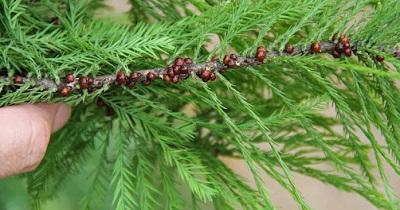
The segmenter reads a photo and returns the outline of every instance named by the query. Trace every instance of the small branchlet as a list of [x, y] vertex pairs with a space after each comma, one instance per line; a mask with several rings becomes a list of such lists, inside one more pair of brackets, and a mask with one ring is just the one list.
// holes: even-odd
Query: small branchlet
[[[229, 70], [243, 67], [259, 65], [266, 63], [268, 59], [272, 59], [276, 57], [306, 55], [321, 53], [330, 53], [335, 58], [339, 58], [343, 55], [350, 57], [358, 48], [357, 44], [351, 44], [350, 40], [347, 36], [343, 35], [337, 39], [336, 33], [330, 41], [318, 42], [313, 42], [309, 48], [303, 49], [288, 43], [283, 51], [269, 51], [263, 46], [258, 47], [253, 56], [241, 56], [234, 54], [225, 55], [221, 62], [218, 57], [214, 57], [208, 62], [195, 64], [191, 58], [184, 58], [178, 57], [170, 64], [163, 68], [157, 68], [135, 71], [129, 75], [123, 70], [119, 70], [114, 74], [94, 77], [84, 76], [77, 77], [72, 74], [67, 74], [61, 83], [57, 84], [55, 81], [48, 79], [38, 79], [26, 77], [19, 75], [15, 75], [10, 85], [18, 85], [31, 82], [37, 86], [49, 90], [57, 90], [61, 96], [68, 96], [75, 92], [79, 93], [85, 90], [92, 92], [107, 85], [110, 86], [125, 86], [132, 88], [139, 82], [143, 85], [148, 86], [155, 80], [160, 79], [164, 80], [167, 84], [175, 84], [186, 79], [191, 75], [197, 75], [203, 82], [213, 81], [217, 79], [216, 72], [223, 73]], [[375, 58], [377, 62], [383, 62], [385, 57], [378, 55]], [[393, 54], [395, 58], [400, 58], [400, 50], [396, 50]]]

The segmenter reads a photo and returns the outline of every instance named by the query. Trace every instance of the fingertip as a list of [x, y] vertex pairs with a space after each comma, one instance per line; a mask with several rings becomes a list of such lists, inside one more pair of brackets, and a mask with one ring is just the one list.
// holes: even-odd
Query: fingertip
[[69, 119], [71, 114], [71, 110], [70, 106], [63, 104], [59, 104], [53, 122], [52, 132], [56, 132], [57, 131], [64, 126]]
[[0, 125], [2, 132], [0, 132], [0, 159], [2, 162], [0, 165], [0, 178], [23, 172], [30, 171], [36, 168], [42, 160], [47, 148], [49, 141], [51, 132], [59, 130], [66, 122], [70, 118], [71, 110], [69, 106], [62, 104], [37, 104], [33, 105], [27, 104], [23, 105], [19, 105], [0, 108]]
[[41, 113], [48, 121], [49, 125], [51, 126], [51, 130], [53, 133], [57, 131], [63, 127], [68, 120], [71, 114], [71, 109], [68, 105], [64, 104], [45, 104], [44, 103], [40, 104], [32, 105], [37, 108], [37, 111]]
[[53, 115], [56, 113], [57, 107], [53, 105], [47, 105], [43, 104], [35, 105], [26, 105], [9, 106], [0, 109], [0, 123], [2, 130], [0, 133], [0, 159], [2, 162], [0, 165], [0, 178], [27, 171], [38, 166], [46, 151], [52, 129], [52, 123], [54, 119]]

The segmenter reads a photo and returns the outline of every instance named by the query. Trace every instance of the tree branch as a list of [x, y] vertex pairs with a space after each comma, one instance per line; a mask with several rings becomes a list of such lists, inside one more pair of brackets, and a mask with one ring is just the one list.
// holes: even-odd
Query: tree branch
[[[162, 79], [168, 83], [177, 83], [182, 80], [186, 79], [191, 75], [196, 75], [206, 82], [210, 80], [216, 80], [216, 72], [222, 73], [228, 70], [252, 66], [261, 65], [265, 63], [270, 59], [278, 57], [302, 55], [307, 55], [319, 53], [329, 53], [338, 58], [342, 54], [349, 56], [357, 51], [359, 44], [350, 45], [348, 38], [343, 36], [338, 40], [334, 37], [332, 41], [316, 42], [311, 44], [310, 48], [303, 49], [291, 45], [287, 45], [285, 50], [281, 51], [269, 51], [263, 47], [259, 47], [254, 56], [238, 56], [234, 54], [226, 55], [222, 61], [216, 58], [204, 63], [194, 64], [190, 58], [183, 59], [178, 57], [174, 63], [164, 68], [155, 68], [136, 71], [128, 76], [122, 70], [114, 74], [92, 77], [84, 77], [76, 78], [72, 75], [67, 75], [64, 81], [58, 84], [53, 80], [47, 78], [43, 79], [37, 79], [15, 75], [13, 79], [4, 77], [0, 77], [11, 85], [31, 83], [35, 86], [48, 90], [58, 90], [62, 96], [67, 96], [72, 93], [87, 89], [91, 92], [106, 85], [126, 85], [132, 88], [140, 81], [143, 85], [149, 85], [154, 79]], [[394, 50], [393, 55], [400, 59], [400, 50]], [[377, 62], [381, 62], [385, 59], [377, 54], [376, 58]]]

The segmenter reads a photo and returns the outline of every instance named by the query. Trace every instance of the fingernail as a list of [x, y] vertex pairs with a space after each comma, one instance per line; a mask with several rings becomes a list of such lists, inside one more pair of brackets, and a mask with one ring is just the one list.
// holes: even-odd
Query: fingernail
[[59, 104], [58, 107], [53, 123], [53, 127], [52, 132], [56, 132], [57, 131], [64, 126], [70, 117], [71, 113], [71, 108], [67, 105], [63, 104]]

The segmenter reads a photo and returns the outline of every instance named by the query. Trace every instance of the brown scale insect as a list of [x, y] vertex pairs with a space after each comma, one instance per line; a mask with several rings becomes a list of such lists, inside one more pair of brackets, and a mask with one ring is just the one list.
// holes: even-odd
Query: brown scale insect
[[173, 71], [174, 75], [178, 75], [180, 72], [182, 66], [176, 65], [175, 67], [174, 65]]
[[321, 47], [319, 42], [315, 42], [311, 44], [310, 50], [315, 53], [320, 53], [321, 51]]
[[295, 48], [294, 47], [294, 46], [288, 43], [289, 44], [286, 44], [285, 48], [285, 52], [289, 54], [292, 54], [293, 53]]
[[339, 40], [340, 43], [345, 44], [346, 43], [350, 43], [350, 41], [347, 36], [343, 34], [343, 36], [342, 34]]
[[189, 68], [186, 66], [182, 66], [180, 72], [180, 74], [188, 74], [189, 72]]
[[153, 72], [148, 72], [146, 76], [147, 80], [152, 81], [153, 81], [157, 78], [157, 74]]
[[131, 89], [135, 87], [136, 83], [136, 81], [128, 81], [127, 85], [129, 89], [130, 88]]
[[79, 78], [79, 81], [78, 79], [80, 89], [87, 89], [89, 87], [88, 82], [88, 78], [84, 76], [83, 76]]
[[54, 19], [53, 17], [51, 21], [52, 25], [56, 26], [60, 26], [61, 25], [61, 21], [58, 17], [54, 17]]
[[75, 80], [75, 76], [72, 74], [67, 74], [65, 78], [65, 82], [70, 83], [74, 82]]
[[151, 84], [151, 81], [147, 79], [141, 81], [144, 86], [147, 86]]
[[23, 84], [24, 80], [23, 82], [23, 77], [19, 75], [14, 75], [13, 80], [14, 84]]
[[130, 74], [130, 79], [134, 81], [138, 81], [142, 75], [142, 74], [138, 72], [134, 72]]
[[342, 43], [343, 45], [343, 49], [349, 49], [350, 47], [350, 43], [348, 42]]
[[229, 56], [231, 59], [236, 61], [238, 58], [239, 57], [235, 54], [230, 54], [230, 56]]
[[344, 52], [343, 51], [343, 45], [344, 44], [338, 43], [334, 46], [334, 50], [335, 50], [340, 53]]
[[400, 50], [394, 52], [394, 57], [399, 58], [400, 58]]
[[335, 42], [337, 38], [338, 33], [336, 33], [332, 36], [331, 41], [334, 42]]
[[140, 79], [141, 75], [141, 73], [137, 72], [132, 72], [129, 77], [128, 82], [127, 84], [129, 88], [133, 88], [136, 84], [136, 82]]
[[99, 97], [96, 101], [96, 105], [99, 107], [105, 107], [106, 105], [106, 103], [104, 102], [105, 101], [100, 98]]
[[95, 80], [94, 79], [93, 77], [88, 77], [87, 79], [88, 85], [89, 87], [93, 85]]
[[223, 60], [223, 64], [226, 64], [224, 65], [229, 66], [229, 64], [231, 60], [230, 56], [229, 55], [225, 55]]
[[110, 117], [115, 115], [116, 114], [114, 109], [108, 106], [106, 108], [106, 116], [109, 116]]
[[171, 82], [175, 84], [179, 82], [179, 77], [180, 76], [176, 75], [172, 77]]
[[167, 74], [163, 74], [163, 80], [167, 83], [171, 83], [171, 77]]
[[89, 85], [88, 90], [88, 92], [91, 93], [96, 91], [98, 89], [94, 87], [90, 87]]
[[127, 79], [126, 86], [127, 84], [127, 87], [131, 89], [134, 88], [137, 82], [137, 80], [131, 78], [131, 74]]
[[177, 66], [181, 66], [185, 63], [183, 59], [179, 57], [175, 59], [175, 65]]
[[169, 77], [173, 77], [175, 74], [173, 68], [171, 67], [172, 68], [168, 68], [166, 72], [166, 73]]
[[215, 56], [212, 57], [211, 62], [215, 62], [213, 63], [219, 62], [219, 57], [215, 55]]
[[265, 47], [261, 46], [257, 48], [255, 58], [258, 62], [263, 62], [266, 57], [267, 53], [267, 51]]
[[232, 68], [236, 66], [236, 65], [235, 61], [231, 59], [228, 63], [227, 67], [228, 66], [230, 68]]
[[127, 78], [125, 72], [121, 71], [119, 71], [116, 76], [116, 80], [115, 80], [118, 85], [125, 85], [127, 81]]
[[58, 91], [61, 96], [65, 97], [69, 95], [70, 95], [71, 91], [72, 93], [72, 88], [69, 86], [61, 86]]
[[215, 78], [217, 78], [215, 73], [213, 71], [210, 76], [210, 80], [213, 81], [217, 79]]
[[352, 50], [349, 48], [345, 48], [343, 51], [343, 53], [346, 55], [344, 56], [350, 57], [352, 54]]
[[209, 80], [212, 73], [211, 71], [207, 70], [202, 70], [200, 76], [201, 79], [205, 82], [207, 82]]
[[190, 58], [185, 58], [184, 61], [185, 64], [189, 65], [193, 64], [193, 60]]
[[332, 50], [332, 54], [334, 58], [340, 58], [341, 56], [341, 54], [336, 47]]
[[384, 57], [382, 56], [378, 55], [377, 54], [376, 59], [378, 62], [383, 62], [384, 61]]

